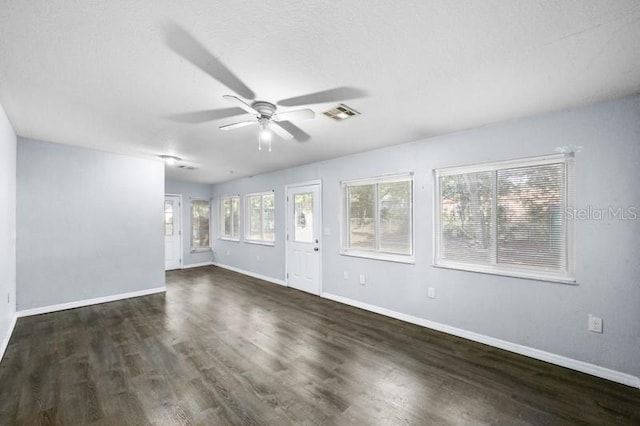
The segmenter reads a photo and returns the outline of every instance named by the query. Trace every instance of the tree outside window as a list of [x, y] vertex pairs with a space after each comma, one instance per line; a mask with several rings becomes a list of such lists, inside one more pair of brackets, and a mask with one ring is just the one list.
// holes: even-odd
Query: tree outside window
[[352, 255], [364, 257], [385, 258], [385, 260], [412, 261], [413, 252], [413, 232], [412, 228], [413, 210], [413, 178], [411, 173], [353, 181], [343, 182], [343, 194], [345, 201], [345, 215], [343, 229], [343, 240], [342, 253]]
[[256, 242], [260, 243], [273, 244], [275, 240], [275, 211], [274, 196], [273, 192], [266, 192], [268, 193], [250, 194], [246, 196], [247, 219], [245, 239], [250, 242]]
[[572, 192], [571, 170], [573, 162], [571, 158], [554, 156], [540, 159], [528, 159], [447, 169], [436, 170], [437, 215], [436, 252], [436, 265], [478, 271], [572, 282], [572, 235], [570, 224], [564, 214], [569, 203], [568, 197]]
[[191, 205], [191, 247], [193, 251], [204, 250], [210, 249], [210, 202], [207, 200], [192, 200]]

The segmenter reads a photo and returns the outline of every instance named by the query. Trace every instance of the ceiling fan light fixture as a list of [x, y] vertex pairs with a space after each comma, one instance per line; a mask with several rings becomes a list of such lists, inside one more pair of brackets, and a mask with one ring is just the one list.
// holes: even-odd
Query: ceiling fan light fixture
[[266, 126], [262, 126], [260, 130], [260, 137], [262, 141], [267, 142], [271, 140], [272, 134], [268, 127], [269, 126], [264, 125]]
[[272, 137], [272, 133], [269, 127], [269, 119], [264, 117], [259, 119], [259, 123], [260, 127], [258, 137], [258, 150], [262, 150], [262, 145], [265, 144], [268, 146], [268, 151], [271, 152], [272, 148], [272, 143], [271, 145]]

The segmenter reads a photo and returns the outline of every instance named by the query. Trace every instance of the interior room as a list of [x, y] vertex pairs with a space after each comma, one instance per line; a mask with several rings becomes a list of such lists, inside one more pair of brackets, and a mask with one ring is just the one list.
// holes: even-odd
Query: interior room
[[283, 2], [158, 1], [98, 2], [0, 0], [0, 424], [276, 424], [640, 424], [640, 53], [640, 1], [477, 1]]

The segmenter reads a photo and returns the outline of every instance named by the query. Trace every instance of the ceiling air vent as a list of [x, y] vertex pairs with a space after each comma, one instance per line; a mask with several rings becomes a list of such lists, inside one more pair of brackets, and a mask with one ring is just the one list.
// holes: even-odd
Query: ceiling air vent
[[323, 114], [337, 121], [342, 121], [354, 116], [361, 114], [350, 107], [343, 104], [339, 104], [338, 106], [329, 110], [324, 112]]

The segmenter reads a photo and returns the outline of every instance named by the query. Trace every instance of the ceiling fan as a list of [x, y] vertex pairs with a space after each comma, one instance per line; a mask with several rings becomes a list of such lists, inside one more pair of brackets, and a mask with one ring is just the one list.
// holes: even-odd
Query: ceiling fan
[[277, 107], [291, 107], [330, 102], [336, 102], [363, 97], [367, 95], [366, 91], [351, 87], [340, 87], [281, 100], [274, 103], [257, 99], [255, 93], [198, 41], [185, 30], [174, 24], [167, 24], [164, 28], [165, 41], [171, 50], [240, 96], [224, 95], [224, 98], [233, 103], [236, 107], [192, 112], [170, 116], [173, 120], [190, 123], [201, 123], [241, 115], [252, 114], [253, 118], [219, 126], [223, 130], [230, 130], [255, 124], [259, 126], [258, 148], [262, 150], [262, 145], [266, 144], [271, 152], [271, 131], [286, 140], [294, 139], [299, 142], [307, 142], [312, 137], [290, 121], [315, 118], [314, 110], [307, 108], [280, 112]]
[[219, 127], [222, 130], [231, 130], [249, 125], [258, 124], [260, 128], [258, 139], [258, 149], [261, 150], [263, 144], [267, 144], [269, 152], [271, 149], [271, 130], [285, 140], [290, 140], [296, 137], [280, 124], [280, 122], [293, 120], [310, 119], [315, 117], [314, 111], [310, 109], [301, 109], [276, 113], [277, 107], [275, 104], [265, 101], [258, 100], [251, 103], [250, 105], [234, 95], [224, 95], [223, 97], [232, 102], [249, 113], [256, 116], [252, 119], [224, 125]]

